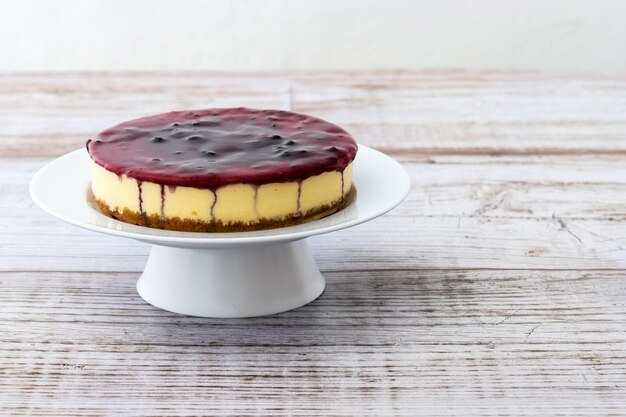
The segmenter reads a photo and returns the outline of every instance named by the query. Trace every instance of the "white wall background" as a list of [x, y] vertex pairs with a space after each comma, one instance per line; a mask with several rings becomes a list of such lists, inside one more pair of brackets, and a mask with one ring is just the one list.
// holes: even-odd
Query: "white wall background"
[[513, 68], [555, 70], [626, 71], [626, 1], [622, 0], [327, 0], [225, 0], [219, 1], [183, 0], [0, 0], [0, 72], [25, 71], [98, 70], [266, 70], [299, 69], [418, 68], [446, 67], [475, 68]]

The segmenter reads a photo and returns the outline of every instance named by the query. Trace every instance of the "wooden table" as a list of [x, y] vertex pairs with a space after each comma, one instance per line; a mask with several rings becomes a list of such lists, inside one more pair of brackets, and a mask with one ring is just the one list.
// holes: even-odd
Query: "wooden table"
[[[626, 76], [440, 70], [420, 72], [384, 72], [229, 74], [225, 73], [0, 75], [0, 305], [0, 415], [38, 416], [291, 415], [594, 415], [626, 415]], [[352, 229], [311, 239], [312, 248], [328, 283], [323, 297], [304, 308], [270, 317], [240, 320], [217, 320], [180, 316], [153, 308], [138, 297], [134, 286], [150, 249], [143, 243], [91, 233], [62, 223], [40, 211], [28, 197], [28, 182], [35, 171], [49, 160], [77, 148], [103, 128], [129, 118], [174, 109], [240, 105], [288, 109], [313, 114], [344, 126], [362, 143], [382, 150], [402, 161], [412, 178], [412, 191], [403, 205], [384, 217]]]

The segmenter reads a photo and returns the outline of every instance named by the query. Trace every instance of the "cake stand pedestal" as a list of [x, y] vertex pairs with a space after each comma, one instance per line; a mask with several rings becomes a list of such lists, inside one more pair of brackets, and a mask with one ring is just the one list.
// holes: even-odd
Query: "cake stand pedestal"
[[162, 309], [186, 315], [224, 318], [257, 316], [278, 313], [302, 306], [316, 299], [325, 289], [325, 281], [318, 269], [305, 239], [285, 243], [256, 245], [248, 247], [216, 249], [194, 249], [153, 245], [144, 271], [137, 284], [139, 295], [147, 302]]
[[120, 222], [101, 213], [90, 198], [91, 160], [84, 148], [67, 154], [47, 164], [36, 173], [30, 184], [31, 197], [43, 210], [66, 222], [92, 231], [141, 241], [153, 245], [145, 269], [138, 282], [137, 289], [142, 298], [154, 306], [177, 313], [207, 317], [246, 317], [273, 314], [301, 306], [315, 299], [323, 292], [325, 284], [305, 241], [308, 237], [337, 231], [363, 223], [382, 215], [396, 206], [407, 196], [410, 186], [409, 176], [401, 165], [389, 157], [373, 149], [361, 145], [353, 166], [353, 183], [357, 191], [355, 199], [345, 208], [327, 217], [314, 221], [289, 227], [240, 233], [195, 233], [153, 229]]

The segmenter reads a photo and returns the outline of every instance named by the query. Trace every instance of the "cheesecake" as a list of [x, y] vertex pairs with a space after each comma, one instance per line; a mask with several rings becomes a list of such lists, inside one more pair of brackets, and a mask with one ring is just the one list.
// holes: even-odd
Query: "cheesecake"
[[358, 146], [350, 134], [338, 126], [315, 117], [281, 110], [260, 110], [245, 108], [220, 108], [202, 110], [169, 112], [128, 121], [105, 130], [87, 142], [86, 147], [91, 159], [91, 197], [103, 214], [125, 222], [153, 228], [200, 232], [231, 232], [267, 229], [294, 225], [328, 216], [348, 205], [356, 192], [352, 184], [352, 169]]

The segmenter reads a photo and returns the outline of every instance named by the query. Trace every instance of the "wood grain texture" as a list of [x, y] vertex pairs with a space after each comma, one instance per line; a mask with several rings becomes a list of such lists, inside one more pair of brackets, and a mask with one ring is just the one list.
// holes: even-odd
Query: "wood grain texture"
[[179, 73], [171, 74], [95, 74], [0, 75], [0, 123], [7, 127], [0, 132], [0, 156], [16, 157], [57, 156], [83, 146], [87, 140], [106, 128], [125, 120], [166, 111], [198, 108], [243, 106], [259, 108], [290, 108], [289, 83], [280, 77], [200, 75]]
[[[626, 205], [626, 166], [618, 160], [597, 165], [584, 161], [559, 163], [554, 157], [551, 163], [497, 163], [498, 158], [487, 158], [482, 162], [443, 164], [416, 162], [404, 162], [411, 177], [413, 191], [401, 206], [387, 215], [365, 225], [310, 240], [321, 268], [327, 271], [363, 269], [415, 269], [482, 268], [519, 269], [560, 269], [567, 268], [590, 269], [623, 268], [626, 264], [626, 223], [623, 209]], [[39, 210], [27, 195], [28, 181], [43, 161], [9, 160], [0, 166], [0, 177], [5, 191], [0, 193], [0, 202], [6, 211], [0, 222], [0, 270], [97, 271], [142, 271], [149, 246], [142, 243], [98, 234], [66, 225]], [[104, 258], [100, 256], [103, 246], [107, 249]], [[42, 245], [52, 250], [41, 251]]]
[[[0, 416], [392, 415], [581, 416], [626, 415], [626, 84], [626, 78], [579, 74], [443, 70], [415, 72], [274, 73], [262, 74], [186, 73], [154, 74], [0, 74], [0, 203]], [[169, 109], [235, 105], [288, 108], [321, 116], [347, 127], [363, 143], [385, 150], [401, 160], [411, 176], [412, 190], [404, 203], [386, 216], [356, 228], [311, 239], [311, 246], [329, 285], [320, 299], [301, 309], [268, 317], [240, 320], [211, 320], [174, 315], [149, 306], [136, 295], [135, 284], [150, 248], [138, 242], [100, 235], [63, 224], [35, 207], [28, 195], [28, 184], [35, 171], [50, 159], [82, 146], [86, 138], [121, 120]]]
[[[250, 414], [409, 415], [484, 414], [543, 415], [556, 412], [572, 416], [622, 411], [626, 383], [623, 323], [626, 319], [626, 305], [611, 302], [626, 295], [624, 272], [442, 271], [367, 271], [327, 273], [328, 287], [321, 299], [301, 309], [270, 317], [241, 320], [215, 320], [184, 317], [161, 311], [143, 303], [133, 290], [137, 274], [101, 273], [0, 273], [3, 288], [1, 322], [14, 324], [1, 332], [3, 380], [0, 384], [0, 412], [24, 411], [26, 415], [145, 415]], [[44, 405], [39, 399], [54, 398]]]
[[415, 155], [476, 154], [626, 154], [626, 77], [605, 77], [582, 74], [546, 74], [530, 72], [457, 71], [383, 72], [226, 74], [208, 73], [125, 73], [0, 75], [0, 123], [9, 128], [0, 133], [0, 156], [57, 156], [81, 146], [101, 130], [122, 120], [175, 109], [238, 105], [290, 109], [326, 118], [347, 128], [362, 143], [392, 152], [411, 153]]
[[332, 74], [309, 76], [294, 81], [293, 92], [294, 110], [318, 115], [342, 125], [364, 144], [371, 145], [392, 153], [396, 152], [433, 155], [454, 153], [463, 155], [470, 154], [606, 154], [626, 151], [624, 132], [626, 128], [626, 78], [605, 78], [586, 75], [559, 74], [549, 75], [529, 72], [465, 71], [424, 71], [409, 73], [364, 73], [339, 76]]

